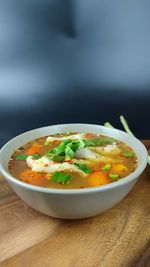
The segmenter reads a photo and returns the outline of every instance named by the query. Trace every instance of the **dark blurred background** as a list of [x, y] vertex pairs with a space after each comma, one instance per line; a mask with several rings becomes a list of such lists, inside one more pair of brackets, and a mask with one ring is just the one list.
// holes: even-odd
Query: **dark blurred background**
[[137, 137], [150, 138], [150, 125], [149, 121], [150, 107], [149, 103], [150, 97], [150, 0], [113, 0], [23, 0], [0, 0], [0, 130], [0, 146], [14, 136], [27, 130], [42, 126], [70, 122], [84, 122], [100, 124], [108, 121], [120, 128], [119, 115], [124, 114]]

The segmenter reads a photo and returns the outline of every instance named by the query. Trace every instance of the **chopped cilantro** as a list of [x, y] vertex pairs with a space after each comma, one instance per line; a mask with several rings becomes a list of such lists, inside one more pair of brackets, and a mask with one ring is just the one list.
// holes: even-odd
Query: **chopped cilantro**
[[96, 139], [90, 139], [92, 140], [84, 139], [83, 140], [83, 141], [86, 147], [87, 146], [94, 146], [96, 144], [94, 144]]
[[[79, 150], [77, 149], [85, 147], [85, 145], [83, 141], [81, 140], [71, 140], [67, 139], [69, 140], [65, 140], [60, 143], [60, 145], [51, 150], [48, 151], [45, 155], [51, 159], [52, 161], [54, 157], [54, 155], [56, 156], [56, 155], [61, 157], [61, 161], [66, 160], [68, 160], [74, 158], [76, 150]], [[57, 157], [55, 159], [56, 162], [57, 160]], [[58, 161], [60, 161], [60, 158], [58, 158], [59, 159]]]
[[[63, 141], [56, 147], [51, 150], [50, 150], [44, 155], [46, 156], [50, 159], [53, 160], [60, 162], [64, 160], [69, 160], [75, 157], [75, 152], [79, 149], [83, 148], [87, 146], [97, 146], [105, 144], [114, 142], [114, 140], [113, 138], [105, 137], [107, 138], [94, 139], [90, 140], [86, 139], [73, 140], [69, 139]], [[58, 156], [60, 157], [55, 157], [55, 160], [54, 157], [54, 156]]]
[[53, 157], [52, 155], [50, 159], [53, 161], [58, 162], [62, 162], [65, 158], [65, 156], [57, 155], [53, 155]]
[[35, 155], [31, 155], [32, 157], [36, 159], [40, 159], [41, 157], [41, 155], [37, 154], [33, 154]]
[[26, 160], [28, 156], [23, 154], [19, 154], [16, 156], [16, 160]]
[[74, 165], [75, 165], [81, 170], [86, 173], [91, 173], [92, 171], [92, 169], [88, 166], [85, 164], [78, 163], [74, 163]]
[[110, 173], [109, 176], [111, 179], [116, 179], [120, 176], [118, 174]]
[[30, 156], [34, 157], [33, 158], [37, 159], [41, 158], [41, 155], [38, 154], [34, 154]]
[[54, 172], [52, 177], [52, 181], [57, 183], [68, 184], [71, 178], [71, 174], [69, 174], [58, 172]]
[[125, 151], [127, 152], [122, 152], [122, 155], [128, 158], [128, 157], [131, 158], [129, 157], [134, 157], [134, 153], [131, 151]]
[[85, 146], [98, 146], [108, 144], [112, 144], [113, 143], [115, 139], [114, 138], [106, 137], [100, 137], [102, 138], [88, 140], [86, 139], [83, 140], [83, 141], [85, 144]]
[[[26, 160], [29, 155], [27, 155], [23, 154], [19, 154], [16, 156], [16, 160]], [[41, 156], [38, 154], [32, 154], [34, 155], [30, 155], [31, 156], [36, 159], [39, 159]]]
[[72, 148], [70, 147], [72, 146], [67, 145], [65, 149], [65, 155], [66, 153], [65, 158], [67, 160], [74, 158], [75, 153], [74, 152]]
[[105, 171], [109, 170], [112, 166], [109, 164], [105, 164], [102, 168], [103, 171]]
[[70, 141], [71, 140], [64, 140], [66, 141], [62, 141], [59, 145], [60, 146], [58, 146], [47, 152], [47, 153], [52, 154], [59, 155], [64, 152], [65, 152], [65, 149], [68, 143], [69, 145]]

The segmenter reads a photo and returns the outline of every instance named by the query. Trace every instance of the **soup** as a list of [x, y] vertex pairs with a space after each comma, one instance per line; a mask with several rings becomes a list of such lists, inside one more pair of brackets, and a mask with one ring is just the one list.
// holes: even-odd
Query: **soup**
[[29, 142], [15, 151], [9, 161], [9, 170], [12, 175], [23, 182], [30, 184], [49, 188], [66, 189], [74, 189], [87, 188], [105, 185], [121, 179], [134, 172], [137, 166], [137, 158], [133, 150], [126, 144], [113, 138], [99, 134], [85, 133], [75, 133], [68, 132], [64, 133], [46, 136]]

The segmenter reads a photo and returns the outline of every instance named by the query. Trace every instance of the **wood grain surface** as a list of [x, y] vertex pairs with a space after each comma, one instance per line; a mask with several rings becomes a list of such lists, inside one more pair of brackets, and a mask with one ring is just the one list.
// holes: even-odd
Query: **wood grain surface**
[[[0, 180], [0, 267], [93, 267], [150, 267], [150, 168], [148, 166], [133, 189], [118, 205], [106, 212], [98, 216], [89, 219], [73, 221], [61, 220], [56, 219], [43, 215], [27, 206], [12, 190], [1, 176]], [[144, 141], [148, 149], [150, 146], [150, 141]]]

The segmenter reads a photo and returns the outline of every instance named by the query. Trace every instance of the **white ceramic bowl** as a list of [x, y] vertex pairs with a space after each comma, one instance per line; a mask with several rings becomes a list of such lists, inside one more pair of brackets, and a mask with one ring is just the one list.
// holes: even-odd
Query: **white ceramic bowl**
[[[26, 132], [16, 137], [3, 146], [0, 152], [0, 172], [17, 194], [31, 207], [43, 213], [57, 218], [74, 219], [84, 218], [96, 215], [116, 205], [121, 199], [125, 197], [137, 181], [138, 178], [145, 168], [147, 164], [147, 152], [143, 144], [137, 139], [128, 135], [124, 132], [116, 129], [112, 129], [101, 126], [89, 124], [63, 124], [61, 125], [57, 125], [40, 128]], [[115, 138], [128, 144], [135, 152], [138, 159], [138, 165], [136, 170], [128, 176], [108, 185], [84, 189], [51, 189], [30, 185], [17, 179], [10, 174], [8, 170], [8, 162], [14, 151], [26, 143], [37, 138], [51, 134], [66, 132], [64, 131], [77, 132], [87, 132], [104, 134]]]

